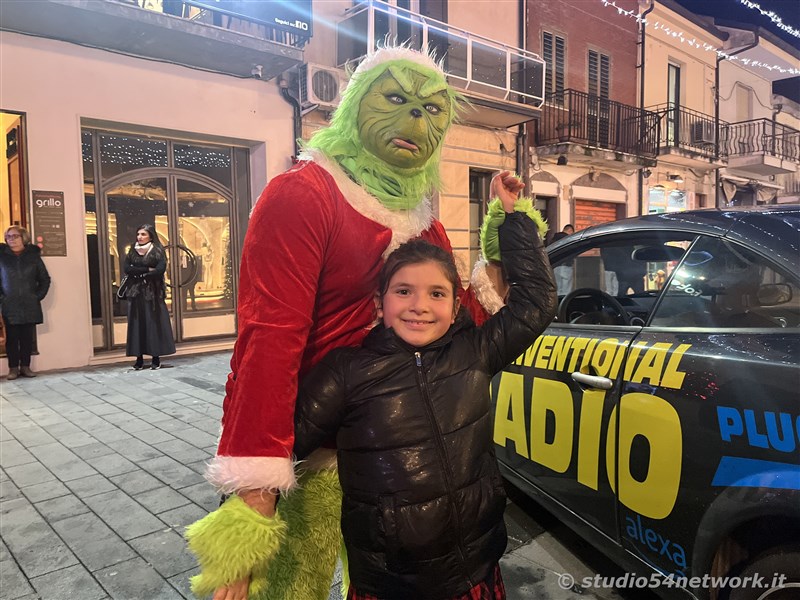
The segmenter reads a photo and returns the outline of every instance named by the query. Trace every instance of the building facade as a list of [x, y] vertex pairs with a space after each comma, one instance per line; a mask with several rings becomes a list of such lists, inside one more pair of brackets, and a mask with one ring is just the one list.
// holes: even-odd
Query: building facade
[[716, 116], [717, 55], [712, 48], [722, 48], [727, 36], [706, 19], [695, 15], [671, 0], [655, 0], [641, 12], [649, 23], [642, 31], [644, 46], [642, 106], [659, 115], [659, 142], [658, 163], [645, 179], [641, 213], [670, 211], [715, 206], [717, 170], [724, 165], [720, 128]]
[[797, 66], [798, 51], [765, 32], [694, 16], [672, 0], [561, 1], [523, 0], [488, 1], [430, 0], [335, 0], [290, 2], [237, 3], [237, 14], [198, 2], [44, 0], [4, 3], [0, 32], [0, 124], [6, 140], [5, 165], [0, 171], [0, 222], [27, 226], [40, 246], [54, 283], [44, 303], [45, 323], [39, 327], [34, 369], [60, 369], [122, 360], [126, 335], [125, 301], [116, 298], [125, 254], [140, 224], [154, 223], [169, 253], [168, 304], [179, 353], [231, 348], [236, 332], [236, 300], [239, 258], [251, 207], [266, 183], [291, 165], [305, 139], [327, 124], [353, 67], [367, 53], [387, 42], [432, 49], [469, 104], [446, 138], [442, 155], [443, 190], [432, 198], [434, 210], [447, 229], [465, 280], [478, 255], [478, 234], [487, 203], [492, 173], [504, 169], [520, 172], [554, 233], [570, 222], [578, 229], [630, 215], [717, 205], [797, 200], [799, 189], [797, 145], [800, 105], [776, 87], [777, 77], [717, 57], [713, 47], [751, 59]]
[[[568, 222], [579, 229], [639, 213], [637, 184], [639, 171], [654, 163], [656, 148], [652, 140], [656, 116], [637, 109], [637, 30], [635, 20], [622, 18], [598, 2], [528, 0], [527, 44], [529, 49], [539, 53], [546, 61], [545, 89], [546, 95], [542, 116], [530, 135], [532, 161], [530, 167], [531, 190], [545, 210], [553, 232], [560, 231]], [[627, 10], [637, 11], [636, 0], [620, 0], [620, 5]]]
[[31, 229], [53, 281], [44, 303], [45, 323], [39, 326], [33, 369], [58, 369], [121, 360], [126, 337], [125, 305], [114, 293], [120, 282], [122, 262], [140, 224], [154, 223], [169, 253], [168, 305], [180, 353], [230, 347], [236, 330], [235, 301], [239, 254], [250, 208], [268, 179], [289, 167], [293, 151], [292, 106], [282, 98], [274, 77], [302, 61], [302, 42], [260, 25], [259, 36], [237, 30], [231, 20], [217, 26], [212, 15], [202, 11], [175, 15], [118, 2], [79, 3], [56, 1], [4, 4], [0, 49], [3, 124], [6, 135], [6, 161], [15, 183], [3, 186], [2, 217], [4, 227], [16, 221]]
[[[505, 2], [502, 24], [492, 2], [475, 2], [467, 12], [444, 0], [380, 2], [332, 1], [312, 4], [309, 0], [290, 3], [243, 3], [238, 14], [187, 3], [49, 0], [4, 5], [0, 47], [3, 95], [0, 110], [7, 143], [7, 193], [0, 201], [0, 216], [5, 225], [17, 222], [31, 229], [54, 281], [44, 304], [45, 323], [39, 326], [34, 369], [49, 370], [123, 360], [126, 335], [125, 301], [116, 298], [125, 254], [141, 224], [154, 223], [168, 251], [168, 303], [179, 354], [232, 347], [236, 331], [236, 291], [239, 257], [250, 208], [267, 181], [289, 167], [300, 150], [296, 141], [326, 124], [346, 80], [345, 67], [385, 41], [433, 47], [470, 106], [447, 137], [443, 154], [443, 191], [432, 199], [436, 213], [447, 228], [466, 279], [478, 252], [478, 232], [486, 204], [491, 173], [500, 169], [518, 170], [525, 150], [520, 127], [540, 115], [544, 61], [523, 50], [523, 2]], [[272, 14], [283, 7], [288, 14]]]
[[[716, 20], [717, 27], [728, 34], [725, 51], [732, 58], [719, 61], [719, 117], [724, 129], [723, 144], [726, 166], [719, 170], [718, 206], [749, 206], [797, 200], [796, 177], [800, 160], [800, 132], [798, 128], [797, 102], [773, 91], [773, 87], [800, 65], [800, 51], [763, 29]], [[778, 67], [770, 69], [751, 66], [753, 60]]]

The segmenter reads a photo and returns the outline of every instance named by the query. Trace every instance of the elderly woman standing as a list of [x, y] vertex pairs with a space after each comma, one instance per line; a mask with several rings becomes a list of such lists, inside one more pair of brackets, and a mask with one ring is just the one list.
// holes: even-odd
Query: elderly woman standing
[[165, 301], [166, 289], [164, 278], [167, 264], [165, 251], [153, 225], [146, 224], [137, 229], [136, 243], [130, 248], [125, 260], [124, 271], [129, 280], [126, 284], [125, 297], [128, 301], [128, 318], [126, 356], [136, 356], [134, 370], [143, 369], [143, 354], [152, 355], [151, 370], [160, 369], [160, 356], [172, 354], [176, 351], [168, 312]]
[[5, 233], [5, 243], [0, 244], [0, 302], [6, 329], [6, 348], [9, 367], [8, 379], [13, 380], [19, 377], [36, 377], [30, 366], [36, 325], [43, 322], [41, 302], [48, 292], [51, 280], [46, 268], [41, 258], [39, 247], [32, 245], [30, 236], [26, 229], [16, 225], [8, 228]]

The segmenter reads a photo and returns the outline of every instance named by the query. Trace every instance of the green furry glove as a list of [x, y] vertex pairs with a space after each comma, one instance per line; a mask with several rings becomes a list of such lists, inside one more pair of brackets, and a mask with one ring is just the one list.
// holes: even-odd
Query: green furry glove
[[[501, 261], [498, 229], [505, 220], [505, 212], [499, 198], [495, 198], [489, 203], [480, 233], [480, 240], [482, 255], [487, 261], [496, 262]], [[515, 212], [524, 212], [535, 222], [540, 236], [543, 240], [548, 228], [547, 224], [538, 210], [534, 208], [532, 197], [521, 197], [516, 200], [514, 207]]]
[[260, 596], [251, 595], [251, 600], [328, 600], [337, 557], [343, 545], [340, 527], [342, 494], [337, 472], [333, 470], [323, 470], [316, 472], [306, 472], [299, 477], [297, 487], [280, 500], [281, 515], [288, 525], [288, 533], [277, 554], [270, 562], [266, 574], [266, 584]]
[[277, 512], [274, 518], [265, 517], [247, 505], [239, 496], [234, 494], [218, 509], [188, 527], [185, 534], [189, 548], [197, 557], [201, 568], [201, 573], [191, 579], [191, 587], [194, 594], [200, 598], [211, 595], [217, 589], [249, 576], [251, 580], [249, 588], [250, 597], [257, 596], [265, 584], [265, 575], [270, 561], [277, 552], [286, 536], [287, 525]]

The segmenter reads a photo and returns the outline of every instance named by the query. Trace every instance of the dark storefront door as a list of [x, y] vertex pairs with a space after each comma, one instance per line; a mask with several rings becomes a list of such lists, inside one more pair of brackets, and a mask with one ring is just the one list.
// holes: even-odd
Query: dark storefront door
[[[115, 296], [124, 272], [125, 256], [142, 224], [154, 224], [168, 257], [166, 304], [170, 314], [176, 342], [232, 336], [236, 333], [235, 308], [236, 259], [238, 251], [237, 217], [246, 201], [237, 201], [235, 181], [244, 179], [234, 173], [233, 149], [192, 146], [175, 142], [98, 134], [92, 141], [90, 131], [84, 131], [84, 140], [93, 142], [94, 158], [105, 149], [100, 176], [90, 162], [95, 178], [103, 179], [102, 170], [116, 174], [104, 179], [101, 186], [87, 186], [86, 215], [89, 266], [92, 296], [93, 329], [95, 350], [107, 350], [124, 346], [127, 334], [127, 303]], [[122, 147], [140, 150], [141, 156], [120, 152]], [[125, 168], [130, 162], [146, 168]], [[84, 166], [88, 163], [85, 143]], [[109, 169], [105, 161], [116, 161]]]

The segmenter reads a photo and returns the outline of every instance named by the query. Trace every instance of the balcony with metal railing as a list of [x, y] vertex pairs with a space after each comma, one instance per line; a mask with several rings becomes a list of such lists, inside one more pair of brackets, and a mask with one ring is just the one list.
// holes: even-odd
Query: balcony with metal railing
[[249, 3], [263, 8], [288, 7], [287, 12], [278, 14], [223, 10], [215, 6], [213, 1], [170, 1], [162, 3], [163, 11], [146, 9], [144, 0], [38, 0], [34, 1], [3, 2], [0, 29], [69, 42], [129, 55], [242, 77], [253, 77], [268, 80], [303, 62], [303, 47], [311, 35], [310, 13], [297, 11], [306, 5], [310, 8], [310, 0], [287, 3]]
[[547, 94], [541, 118], [538, 123], [536, 134], [537, 153], [541, 156], [554, 155], [566, 155], [570, 162], [584, 162], [592, 164], [617, 163], [652, 166], [658, 153], [659, 115], [653, 112], [568, 88], [562, 92]]
[[493, 127], [508, 127], [535, 119], [540, 113], [540, 107], [543, 101], [544, 75], [544, 61], [537, 55], [522, 49], [503, 44], [419, 14], [378, 1], [360, 2], [348, 11], [337, 27], [337, 66], [351, 64], [387, 42], [404, 44], [413, 49], [428, 48], [443, 65], [451, 84], [462, 91], [471, 104], [463, 117], [464, 121]]
[[726, 131], [727, 124], [721, 121], [718, 128], [713, 116], [672, 103], [668, 103], [648, 108], [659, 115], [659, 159], [668, 162], [686, 167], [713, 168], [724, 166], [721, 149]]
[[770, 176], [796, 172], [800, 156], [800, 131], [774, 121], [764, 118], [733, 123], [727, 126], [727, 139], [722, 151], [728, 156], [728, 170], [756, 176]]

